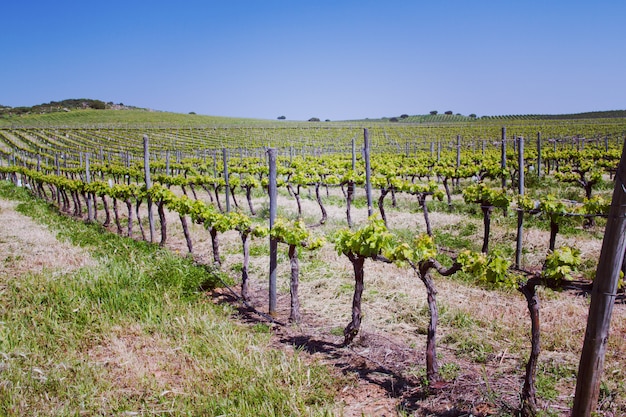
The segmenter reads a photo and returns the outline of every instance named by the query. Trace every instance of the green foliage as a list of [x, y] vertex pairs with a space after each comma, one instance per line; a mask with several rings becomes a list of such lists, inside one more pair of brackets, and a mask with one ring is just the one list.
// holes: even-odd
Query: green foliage
[[577, 271], [581, 263], [580, 252], [578, 249], [569, 247], [561, 247], [550, 253], [546, 258], [545, 266], [542, 275], [545, 279], [559, 282], [564, 280], [569, 281], [573, 280], [572, 273]]
[[497, 188], [491, 188], [482, 183], [472, 184], [463, 190], [463, 197], [466, 203], [477, 203], [482, 205], [480, 206], [490, 207], [488, 206], [506, 209], [510, 203], [510, 199], [505, 190]]
[[463, 271], [470, 274], [480, 283], [486, 284], [497, 287], [508, 288], [515, 288], [516, 281], [509, 270], [511, 263], [506, 258], [496, 251], [488, 254], [466, 250], [459, 253], [457, 260], [462, 266]]
[[395, 244], [390, 253], [382, 253], [388, 258], [398, 263], [402, 263], [408, 261], [417, 264], [428, 259], [434, 259], [437, 254], [437, 249], [434, 240], [434, 238], [425, 234], [421, 234], [415, 237], [411, 245], [405, 242]]
[[333, 237], [333, 241], [337, 252], [348, 256], [369, 257], [375, 257], [380, 254], [383, 249], [389, 253], [389, 247], [392, 241], [392, 235], [386, 227], [383, 220], [373, 215], [365, 226], [355, 231], [346, 228], [337, 232]]
[[537, 209], [539, 203], [536, 202], [527, 195], [520, 195], [516, 196], [517, 204], [518, 209], [525, 211], [529, 211]]
[[318, 249], [324, 244], [325, 240], [322, 237], [314, 238], [306, 227], [302, 219], [298, 219], [292, 222], [279, 218], [275, 222], [269, 234], [280, 242], [290, 245], [294, 245], [303, 247], [312, 250]]
[[554, 219], [564, 215], [568, 213], [567, 207], [564, 202], [558, 199], [554, 195], [550, 194], [541, 199], [539, 205], [539, 209], [543, 212], [547, 214], [550, 218]]
[[267, 227], [261, 226], [253, 225], [252, 220], [250, 217], [240, 212], [232, 212], [225, 215], [220, 216], [217, 227], [218, 227], [219, 231], [233, 230], [237, 230], [243, 235], [251, 235], [255, 237], [264, 237], [268, 235], [269, 231]]
[[592, 215], [607, 215], [610, 209], [611, 201], [601, 196], [596, 195], [589, 199], [585, 198], [583, 201], [583, 205], [582, 210], [583, 214]]

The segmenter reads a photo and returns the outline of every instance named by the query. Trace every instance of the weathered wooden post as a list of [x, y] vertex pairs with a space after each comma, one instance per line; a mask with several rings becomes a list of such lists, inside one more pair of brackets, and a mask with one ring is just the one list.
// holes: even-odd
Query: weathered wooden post
[[626, 248], [626, 186], [623, 181], [626, 176], [626, 146], [624, 146], [615, 178], [615, 184], [595, 279], [594, 279], [587, 325], [581, 357], [579, 365], [572, 417], [590, 417], [596, 408], [599, 396], [601, 378], [603, 371], [605, 354], [608, 342], [610, 323], [623, 261]]
[[[94, 222], [94, 203], [91, 192], [87, 191], [87, 198], [88, 218], [88, 222]], [[88, 152], [85, 156], [85, 160], [86, 182], [87, 184], [91, 183], [90, 164], [90, 156]]]
[[[457, 134], [456, 141], [456, 166], [457, 172], [458, 172], [461, 166], [461, 136]], [[460, 183], [460, 178], [456, 178], [456, 186], [459, 187]]]
[[[277, 213], [277, 181], [276, 158], [276, 151], [273, 147], [267, 150], [269, 169], [269, 181], [268, 190], [270, 202], [269, 218], [270, 230], [273, 228]], [[270, 235], [270, 263], [269, 286], [269, 314], [274, 317], [276, 316], [277, 296], [276, 267], [277, 269], [277, 240]]]
[[223, 164], [223, 172], [225, 184], [225, 192], [226, 208], [226, 212], [229, 213], [231, 208], [230, 203], [230, 189], [229, 184], [228, 161], [228, 157], [226, 148], [222, 148]]
[[437, 162], [440, 162], [441, 152], [441, 141], [439, 137], [437, 140]]
[[[149, 157], [149, 140], [147, 135], [143, 135], [144, 159], [144, 164], [145, 178], [146, 190], [149, 191], [152, 185], [151, 181]], [[150, 240], [151, 244], [154, 241], [155, 229], [152, 204], [152, 199], [148, 193], [147, 200], [148, 212], [148, 216], [150, 232]]]
[[502, 127], [501, 134], [501, 167], [503, 172], [502, 181], [502, 188], [506, 188], [506, 177], [504, 173], [506, 169], [506, 127]]
[[[517, 240], [516, 249], [516, 257], [515, 266], [519, 269], [521, 266], [522, 255], [523, 237], [523, 222], [524, 214], [523, 210], [518, 208]], [[519, 153], [518, 160], [518, 165], [519, 177], [518, 188], [519, 196], [522, 197], [525, 191], [524, 188], [524, 138], [520, 136], [518, 139], [518, 149]]]
[[363, 153], [365, 162], [366, 184], [366, 194], [368, 210], [368, 217], [373, 215], [373, 211], [372, 196], [371, 173], [370, 157], [370, 153], [369, 132], [367, 128], [364, 128], [364, 146]]
[[538, 132], [537, 135], [537, 175], [540, 179], [541, 178], [542, 172], [542, 163], [541, 144], [542, 146], [541, 132]]

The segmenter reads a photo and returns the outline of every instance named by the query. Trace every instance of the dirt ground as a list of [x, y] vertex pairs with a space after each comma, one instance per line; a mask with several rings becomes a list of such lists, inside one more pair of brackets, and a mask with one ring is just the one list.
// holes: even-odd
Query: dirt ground
[[[283, 277], [279, 288], [278, 311], [273, 324], [267, 319], [268, 293], [264, 277], [265, 265], [253, 259], [251, 265], [251, 293], [249, 306], [236, 299], [240, 288], [222, 288], [209, 294], [215, 302], [228, 302], [238, 307], [238, 319], [250, 324], [265, 323], [271, 325], [274, 347], [288, 351], [298, 351], [309, 360], [327, 364], [345, 384], [338, 394], [337, 416], [392, 416], [403, 415], [453, 417], [513, 415], [518, 406], [526, 356], [530, 346], [521, 348], [497, 339], [498, 332], [513, 328], [529, 332], [528, 313], [522, 296], [518, 294], [500, 294], [445, 280], [437, 280], [439, 296], [449, 311], [455, 312], [459, 318], [469, 317], [487, 326], [474, 338], [489, 338], [494, 348], [479, 362], [471, 359], [471, 355], [459, 355], [458, 347], [444, 343], [438, 343], [439, 363], [453, 365], [452, 377], [429, 388], [423, 381], [425, 336], [419, 329], [424, 326], [424, 317], [407, 317], [425, 306], [425, 293], [421, 284], [407, 270], [371, 263], [367, 265], [366, 278], [365, 311], [366, 315], [359, 335], [351, 346], [343, 348], [340, 330], [348, 323], [353, 281], [349, 263], [333, 252], [332, 245], [327, 245], [311, 261], [316, 267], [315, 277], [307, 279], [307, 268], [303, 267], [301, 282], [302, 324], [296, 326], [288, 323], [289, 292]], [[19, 274], [44, 268], [52, 270], [83, 265], [92, 261], [87, 254], [66, 244], [49, 244], [56, 238], [46, 228], [15, 212], [15, 203], [0, 200], [0, 274]], [[586, 297], [562, 293], [542, 301], [542, 331], [549, 335], [541, 358], [549, 364], [576, 363], [576, 354], [551, 350], [550, 345], [555, 338], [568, 337], [576, 344], [582, 341], [588, 304]], [[222, 251], [226, 255], [222, 269], [235, 277], [237, 264], [241, 262], [240, 243], [236, 234], [228, 233], [220, 238]], [[540, 399], [540, 406], [554, 416], [568, 416], [573, 393], [571, 379], [559, 391], [557, 398], [546, 401]], [[193, 225], [195, 259], [201, 262], [209, 262], [210, 242], [201, 226]], [[179, 217], [171, 212], [168, 216], [169, 232], [168, 247], [182, 254], [186, 253], [186, 245], [177, 224]], [[622, 342], [608, 358], [607, 369], [614, 372], [623, 366], [626, 353]], [[615, 308], [614, 333], [623, 340], [626, 333], [624, 305]], [[434, 225], [459, 221], [445, 214], [432, 214]], [[442, 325], [437, 340], [453, 337], [454, 329]], [[288, 262], [281, 262], [278, 275], [287, 277]], [[391, 221], [409, 223], [408, 216], [401, 213]], [[343, 212], [338, 209], [330, 218], [341, 218]], [[315, 214], [315, 203], [309, 201], [309, 211]], [[411, 221], [420, 224], [419, 215], [411, 215]], [[364, 216], [361, 209], [353, 215], [358, 219]], [[610, 410], [604, 416], [614, 416]]]

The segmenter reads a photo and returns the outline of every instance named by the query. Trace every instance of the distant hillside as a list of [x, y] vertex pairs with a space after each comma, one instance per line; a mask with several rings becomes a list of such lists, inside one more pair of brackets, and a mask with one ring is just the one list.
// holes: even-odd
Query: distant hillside
[[587, 119], [610, 118], [626, 118], [626, 110], [613, 110], [609, 111], [604, 111], [588, 112], [569, 114], [543, 115], [539, 114], [523, 115], [492, 116], [484, 116], [480, 119], [517, 119], [546, 120]]
[[0, 105], [0, 116], [16, 116], [28, 114], [42, 114], [60, 112], [68, 112], [74, 110], [79, 110], [92, 109], [99, 110], [112, 109], [117, 110], [138, 109], [137, 107], [127, 106], [121, 103], [117, 104], [110, 102], [106, 103], [100, 100], [80, 98], [81, 99], [68, 99], [60, 101], [52, 101], [48, 103], [40, 104], [28, 107], [29, 106], [13, 107]]
[[69, 110], [46, 112], [31, 112], [20, 114], [0, 114], [0, 126], [20, 126], [24, 127], [47, 126], [66, 126], [83, 127], [104, 125], [112, 127], [150, 126], [155, 127], [227, 125], [262, 125], [279, 123], [269, 120], [236, 118], [155, 111], [125, 106], [124, 110], [115, 107], [98, 110], [91, 108], [77, 108]]
[[[79, 98], [59, 101], [53, 101], [28, 107], [13, 107], [0, 105], [0, 124], [13, 124], [24, 125], [69, 123], [67, 124], [106, 123], [120, 124], [125, 123], [172, 124], [179, 123], [193, 125], [223, 123], [268, 123], [272, 120], [267, 120], [205, 116], [199, 116], [192, 112], [188, 114], [163, 112], [154, 110], [94, 99]], [[422, 123], [426, 124], [451, 123], [472, 123], [478, 121], [541, 120], [574, 120], [608, 118], [626, 118], [626, 110], [611, 110], [579, 113], [573, 114], [540, 114], [477, 116], [476, 114], [464, 115], [450, 111], [442, 113], [435, 111], [422, 115], [413, 115], [403, 114], [399, 116], [338, 121], [353, 123]], [[119, 113], [115, 110], [126, 110]]]
[[373, 119], [353, 120], [356, 121], [379, 122], [402, 123], [438, 123], [471, 122], [480, 120], [487, 121], [491, 120], [495, 121], [504, 120], [573, 120], [588, 119], [611, 118], [626, 118], [626, 110], [612, 110], [610, 111], [603, 111], [589, 112], [570, 114], [535, 114], [513, 115], [505, 115], [483, 116], [479, 117], [474, 114], [467, 116], [450, 112], [441, 113], [435, 112], [423, 115], [409, 115], [405, 114], [395, 117], [385, 117], [378, 119]]

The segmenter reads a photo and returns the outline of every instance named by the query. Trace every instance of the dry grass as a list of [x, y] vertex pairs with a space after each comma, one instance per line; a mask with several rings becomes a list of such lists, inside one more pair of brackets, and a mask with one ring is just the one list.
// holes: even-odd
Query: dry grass
[[[265, 415], [326, 415], [323, 410], [332, 405], [332, 396], [335, 386], [326, 369], [313, 363], [304, 363], [297, 352], [284, 352], [267, 348], [271, 337], [266, 326], [251, 330], [230, 319], [232, 307], [214, 304], [196, 292], [198, 286], [212, 278], [204, 270], [152, 246], [131, 243], [102, 234], [99, 229], [48, 213], [44, 204], [36, 203], [30, 213], [46, 214], [42, 221], [61, 228], [67, 237], [99, 252], [90, 269], [59, 273], [59, 279], [51, 280], [48, 272], [56, 265], [50, 261], [40, 274], [25, 270], [16, 271], [7, 284], [0, 286], [0, 317], [0, 414], [9, 416], [34, 415], [217, 415], [227, 412], [242, 416]], [[43, 227], [13, 213], [13, 205], [2, 204], [0, 225], [7, 225], [7, 220], [22, 222], [17, 231], [23, 244], [30, 243], [26, 236], [53, 236]], [[60, 245], [55, 239], [43, 239], [39, 242], [52, 246]], [[64, 254], [58, 254], [44, 259], [64, 259]], [[65, 253], [79, 250], [64, 245]]]
[[[458, 365], [457, 380], [471, 382], [503, 400], [514, 406], [530, 344], [530, 324], [525, 300], [521, 294], [483, 289], [451, 279], [436, 277], [440, 310], [439, 349], [441, 363]], [[428, 323], [425, 289], [411, 270], [368, 261], [365, 270], [364, 317], [361, 330], [362, 335], [383, 335], [415, 350], [415, 361], [411, 371], [419, 373], [423, 363], [422, 349], [425, 343], [424, 331]], [[557, 397], [546, 399], [543, 406], [557, 410], [567, 410], [576, 381], [571, 377], [553, 376], [564, 369], [573, 370], [577, 368], [588, 311], [588, 298], [568, 293], [559, 294], [548, 290], [541, 290], [542, 352], [540, 358], [540, 378], [547, 378], [559, 393]], [[304, 252], [301, 256], [300, 295], [305, 321], [299, 328], [303, 333], [326, 334], [332, 338], [349, 321], [353, 287], [352, 266], [345, 256], [335, 254], [332, 244], [328, 244], [314, 254]], [[626, 314], [623, 304], [614, 309], [613, 330], [606, 365], [608, 374], [619, 375], [626, 367], [626, 330], [623, 325]], [[549, 231], [526, 228], [524, 238], [525, 255], [523, 261], [525, 267], [541, 265], [547, 251]], [[412, 213], [406, 210], [407, 205], [418, 203], [409, 199], [400, 202], [402, 209], [391, 209], [390, 200], [385, 202], [391, 229], [408, 229], [419, 233], [425, 230], [422, 212]], [[237, 233], [231, 232], [219, 236], [224, 263], [222, 267], [237, 283], [240, 277], [236, 266], [241, 263], [241, 244]], [[457, 213], [431, 212], [430, 217], [433, 228], [460, 229], [469, 222], [476, 224], [475, 235], [467, 237], [474, 242], [482, 242], [482, 222]], [[583, 260], [598, 259], [601, 242], [591, 237], [557, 235], [557, 245], [570, 245], [581, 249]], [[267, 292], [268, 257], [262, 251], [251, 259], [251, 283], [257, 294]], [[326, 204], [329, 221], [314, 231], [327, 236], [346, 224], [345, 206]], [[212, 260], [209, 234], [200, 226], [194, 225], [192, 229], [195, 257], [204, 262]], [[178, 217], [175, 213], [168, 213], [168, 246], [182, 253], [187, 252]], [[353, 388], [345, 388], [344, 399], [355, 403], [371, 401], [371, 415], [376, 415], [375, 409], [389, 407], [391, 403], [380, 404], [362, 392], [352, 392]], [[304, 190], [302, 202], [304, 216], [308, 223], [315, 223], [322, 216], [317, 201], [308, 198]], [[284, 255], [278, 269], [280, 302], [287, 303], [289, 265]], [[509, 242], [514, 245], [514, 232], [496, 222], [492, 227], [493, 242]], [[295, 216], [297, 207], [294, 198], [281, 194], [279, 198], [280, 215]], [[367, 207], [353, 208], [352, 217], [356, 223], [363, 223], [367, 217]], [[261, 197], [253, 200], [258, 211], [267, 207], [267, 200]], [[624, 387], [616, 383], [613, 376], [608, 384], [616, 392], [624, 392]], [[342, 195], [340, 190], [331, 188], [331, 196], [336, 199]], [[612, 407], [626, 407], [620, 400], [614, 398]], [[256, 300], [258, 309], [265, 310], [265, 300]], [[349, 409], [344, 409], [345, 415], [360, 415], [351, 413]], [[342, 340], [338, 334], [333, 340]]]
[[99, 400], [105, 409], [118, 398], [125, 397], [140, 392], [158, 392], [162, 397], [170, 394], [181, 395], [188, 395], [191, 388], [187, 382], [188, 379], [197, 379], [198, 367], [193, 365], [193, 359], [183, 351], [172, 341], [159, 334], [146, 335], [143, 329], [137, 325], [133, 325], [127, 328], [115, 327], [105, 340], [87, 352], [91, 362], [90, 366], [98, 373], [100, 378], [110, 384], [111, 389], [102, 393]]
[[14, 211], [17, 203], [0, 199], [0, 276], [15, 277], [25, 273], [41, 273], [44, 269], [50, 271], [54, 274], [64, 274], [80, 267], [92, 265], [94, 261], [88, 253], [67, 243], [58, 241], [54, 234], [45, 227], [35, 222], [31, 219]]

